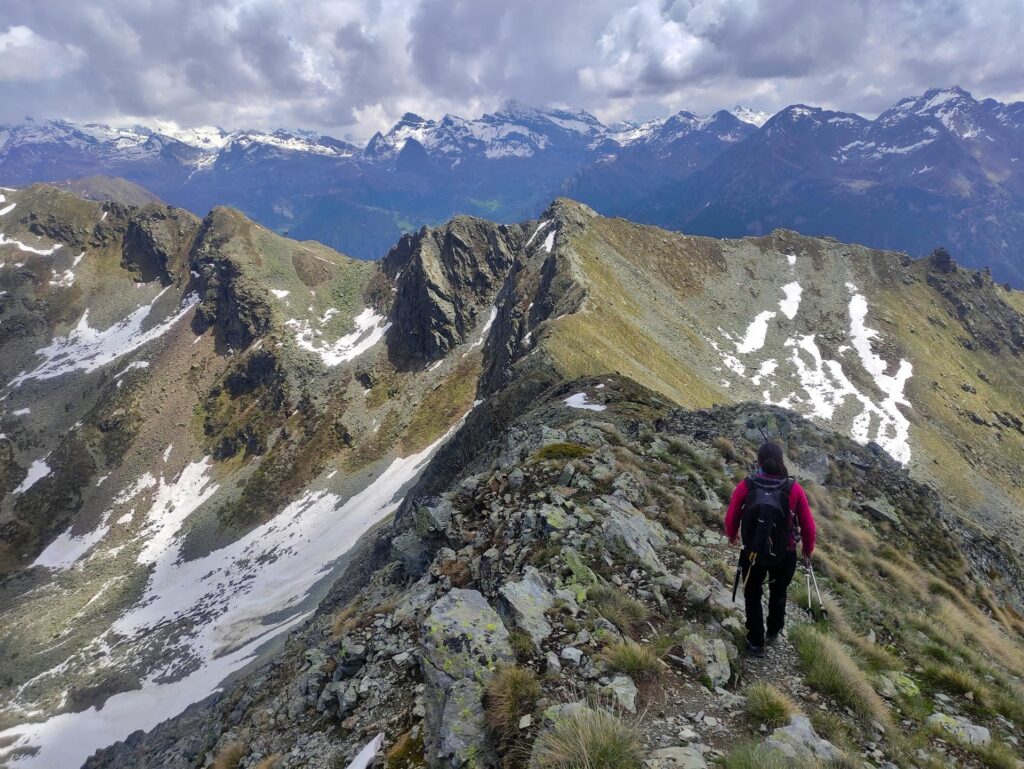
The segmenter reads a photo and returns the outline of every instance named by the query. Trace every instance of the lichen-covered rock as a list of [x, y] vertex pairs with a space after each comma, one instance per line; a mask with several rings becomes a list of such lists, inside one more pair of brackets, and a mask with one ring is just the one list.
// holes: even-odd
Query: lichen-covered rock
[[667, 571], [658, 556], [657, 551], [667, 546], [668, 542], [665, 532], [661, 525], [648, 519], [623, 497], [611, 496], [604, 496], [595, 501], [595, 507], [606, 515], [603, 525], [603, 532], [606, 544], [612, 551], [623, 557], [636, 561], [654, 573], [661, 574]]
[[546, 618], [546, 612], [554, 605], [555, 597], [550, 593], [537, 569], [528, 566], [521, 581], [509, 583], [502, 586], [499, 591], [502, 599], [499, 606], [502, 615], [529, 635], [536, 649], [540, 651], [542, 641], [552, 634], [552, 627]]
[[765, 742], [767, 746], [775, 749], [792, 759], [818, 759], [826, 762], [840, 759], [842, 755], [841, 751], [828, 741], [818, 735], [813, 728], [809, 719], [802, 715], [793, 715], [788, 726], [776, 728]]
[[728, 682], [731, 676], [731, 669], [727, 644], [721, 639], [707, 639], [696, 633], [690, 633], [683, 638], [680, 644], [682, 655], [681, 659], [685, 667], [698, 675], [712, 689], [722, 686]]
[[961, 716], [953, 716], [939, 712], [931, 715], [927, 718], [927, 725], [940, 728], [959, 741], [981, 747], [989, 745], [991, 741], [991, 735], [988, 728], [973, 723]]
[[444, 532], [449, 526], [453, 510], [451, 502], [447, 499], [431, 498], [418, 505], [415, 514], [415, 531], [421, 537], [433, 536]]
[[425, 737], [427, 759], [431, 766], [492, 766], [494, 758], [486, 740], [482, 698], [483, 688], [497, 666], [514, 661], [506, 629], [498, 615], [478, 591], [455, 588], [450, 591], [433, 605], [421, 628], [421, 669], [426, 686], [425, 699], [426, 710]]
[[708, 765], [700, 750], [694, 746], [685, 746], [683, 747], [671, 747], [653, 751], [645, 762], [648, 769], [707, 769]]
[[605, 688], [619, 707], [631, 713], [636, 713], [636, 698], [638, 694], [638, 690], [634, 682], [630, 677], [623, 675], [618, 675], [611, 680]]

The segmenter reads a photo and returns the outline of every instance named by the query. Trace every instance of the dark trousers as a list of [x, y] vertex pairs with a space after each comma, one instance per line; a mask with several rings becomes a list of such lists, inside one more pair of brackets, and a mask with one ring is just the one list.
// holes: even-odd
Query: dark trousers
[[769, 610], [767, 620], [767, 633], [773, 635], [778, 633], [784, 628], [787, 590], [796, 570], [797, 555], [794, 551], [787, 551], [786, 555], [775, 564], [768, 565], [755, 562], [753, 566], [749, 565], [746, 551], [741, 556], [742, 576], [745, 581], [744, 594], [746, 614], [747, 640], [752, 646], [763, 646], [765, 639], [765, 629], [762, 605], [763, 585], [767, 578], [769, 585]]

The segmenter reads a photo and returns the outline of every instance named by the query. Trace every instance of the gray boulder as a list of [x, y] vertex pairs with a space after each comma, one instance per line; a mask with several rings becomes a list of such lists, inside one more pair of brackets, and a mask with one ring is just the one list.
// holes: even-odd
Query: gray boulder
[[930, 715], [927, 719], [927, 725], [935, 727], [939, 727], [960, 742], [983, 747], [989, 745], [991, 741], [991, 733], [986, 727], [974, 724], [961, 716], [952, 716], [940, 712]]
[[526, 632], [530, 637], [536, 649], [540, 652], [542, 641], [552, 634], [552, 627], [546, 617], [546, 613], [554, 604], [555, 598], [548, 590], [536, 568], [528, 567], [524, 572], [524, 577], [520, 582], [507, 583], [500, 588], [501, 601], [498, 606], [501, 614], [517, 627]]
[[842, 755], [841, 751], [828, 741], [816, 734], [810, 721], [805, 715], [792, 715], [789, 725], [775, 729], [766, 741], [766, 745], [777, 750], [792, 759], [800, 760], [807, 759], [818, 759], [826, 762], [840, 759]]
[[726, 684], [731, 678], [731, 669], [727, 645], [721, 638], [707, 639], [696, 633], [691, 633], [683, 638], [680, 645], [682, 653], [682, 662], [685, 667], [702, 678], [703, 682], [713, 690]]
[[460, 767], [471, 764], [477, 767], [494, 766], [494, 752], [487, 743], [482, 698], [484, 687], [498, 665], [512, 663], [514, 658], [509, 644], [508, 633], [500, 618], [478, 591], [453, 588], [432, 606], [421, 628], [421, 646], [420, 663], [425, 685], [425, 725], [426, 757], [431, 766]]
[[595, 507], [606, 515], [603, 527], [605, 543], [609, 549], [622, 557], [636, 561], [655, 574], [662, 574], [668, 572], [658, 557], [657, 551], [667, 546], [668, 542], [665, 532], [661, 525], [648, 519], [623, 497], [605, 496], [595, 501]]

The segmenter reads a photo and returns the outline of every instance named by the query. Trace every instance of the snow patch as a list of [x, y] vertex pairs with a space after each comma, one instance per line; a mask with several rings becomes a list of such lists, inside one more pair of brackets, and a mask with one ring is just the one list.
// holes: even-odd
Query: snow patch
[[337, 311], [329, 308], [319, 320], [319, 328], [314, 328], [310, 321], [291, 319], [284, 324], [294, 329], [297, 344], [304, 349], [317, 354], [328, 367], [336, 366], [343, 362], [349, 361], [371, 348], [381, 340], [391, 325], [383, 316], [379, 315], [371, 308], [367, 308], [354, 318], [355, 330], [332, 343], [322, 341], [322, 328]]
[[12, 382], [15, 388], [26, 381], [52, 379], [74, 371], [90, 372], [103, 366], [163, 335], [198, 303], [198, 294], [190, 294], [184, 298], [178, 312], [163, 322], [146, 330], [141, 328], [151, 314], [156, 303], [167, 289], [163, 289], [150, 304], [142, 306], [126, 318], [103, 331], [94, 329], [88, 325], [88, 308], [76, 326], [66, 337], [56, 337], [49, 346], [36, 351], [43, 359], [33, 370], [19, 374]]
[[383, 743], [384, 738], [384, 734], [380, 733], [366, 745], [347, 767], [347, 769], [366, 769], [370, 766]]
[[45, 459], [39, 459], [32, 462], [27, 472], [26, 476], [18, 487], [14, 489], [11, 493], [13, 495], [21, 494], [31, 488], [35, 483], [51, 474], [51, 469], [47, 464]]
[[33, 247], [16, 240], [7, 238], [3, 233], [0, 233], [0, 246], [7, 245], [14, 245], [20, 250], [27, 253], [31, 253], [42, 256], [47, 256], [51, 255], [61, 248], [61, 244], [57, 244], [48, 249], [41, 249]]
[[550, 253], [554, 244], [554, 240], [556, 231], [551, 231], [547, 236], [542, 246], [548, 253]]
[[588, 395], [584, 392], [578, 392], [564, 399], [564, 403], [568, 406], [572, 408], [587, 410], [600, 412], [606, 410], [606, 406], [602, 404], [592, 403], [588, 402]]
[[736, 351], [740, 354], [747, 354], [759, 350], [764, 346], [766, 339], [768, 327], [768, 322], [775, 317], [777, 313], [773, 311], [761, 311], [748, 326], [745, 332], [743, 340], [736, 343]]
[[17, 204], [15, 203], [10, 203], [10, 204], [1, 209], [0, 210], [0, 217], [7, 214], [14, 210]]
[[802, 295], [802, 288], [799, 282], [794, 281], [782, 287], [784, 297], [780, 302], [780, 310], [788, 319], [793, 320], [795, 317], [799, 308]]
[[551, 220], [547, 220], [540, 223], [531, 235], [524, 246], [524, 248], [528, 247], [530, 244], [540, 232], [544, 228], [551, 224]]
[[270, 289], [270, 291], [276, 298], [281, 299], [286, 297], [291, 293], [288, 290]]

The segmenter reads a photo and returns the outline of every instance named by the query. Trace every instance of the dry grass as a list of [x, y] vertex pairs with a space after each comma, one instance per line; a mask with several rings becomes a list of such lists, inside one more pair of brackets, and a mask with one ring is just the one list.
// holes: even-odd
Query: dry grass
[[587, 709], [559, 719], [552, 731], [541, 734], [536, 743], [533, 766], [537, 769], [642, 769], [645, 753], [636, 724], [619, 718], [606, 711]]
[[525, 715], [532, 713], [541, 694], [541, 688], [536, 675], [532, 670], [516, 666], [504, 666], [497, 669], [487, 686], [485, 692], [485, 714], [488, 728], [501, 743], [511, 742], [518, 735], [520, 719]]
[[216, 755], [210, 769], [236, 769], [241, 761], [246, 756], [246, 747], [241, 743], [236, 742], [225, 745]]
[[350, 604], [335, 614], [332, 623], [332, 634], [334, 638], [338, 638], [355, 628], [358, 624], [358, 610], [355, 604]]
[[760, 723], [766, 723], [770, 727], [777, 727], [787, 725], [791, 717], [796, 711], [795, 705], [787, 695], [772, 684], [765, 682], [757, 682], [746, 689], [746, 711], [755, 720]]
[[278, 753], [267, 757], [262, 760], [257, 764], [255, 769], [279, 769], [283, 756], [282, 754]]
[[984, 685], [980, 679], [972, 673], [964, 668], [941, 664], [929, 664], [924, 667], [923, 677], [935, 686], [949, 693], [961, 695], [970, 695], [976, 704], [982, 707], [990, 707], [991, 699], [988, 687]]
[[790, 636], [796, 646], [807, 681], [810, 685], [831, 696], [840, 703], [849, 707], [863, 718], [878, 721], [884, 725], [888, 724], [889, 712], [885, 704], [874, 690], [865, 674], [857, 665], [847, 648], [830, 636], [810, 625], [798, 625], [792, 629]]
[[664, 666], [656, 650], [630, 641], [624, 641], [609, 645], [602, 651], [600, 655], [612, 670], [624, 673], [634, 679], [637, 683], [653, 681], [661, 672]]
[[732, 441], [728, 438], [724, 436], [719, 436], [712, 440], [712, 445], [726, 461], [733, 462], [737, 460], [737, 455], [735, 447]]
[[643, 603], [635, 599], [616, 588], [604, 585], [598, 585], [587, 590], [587, 598], [592, 601], [599, 613], [623, 632], [633, 634], [641, 623], [649, 617], [650, 611]]

